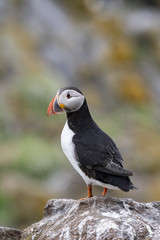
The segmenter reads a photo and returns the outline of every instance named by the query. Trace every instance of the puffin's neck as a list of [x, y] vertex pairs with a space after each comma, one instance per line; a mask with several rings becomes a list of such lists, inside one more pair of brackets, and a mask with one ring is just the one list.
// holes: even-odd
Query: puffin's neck
[[84, 100], [84, 102], [80, 109], [78, 111], [74, 112], [68, 112], [67, 115], [67, 121], [70, 128], [70, 129], [76, 133], [83, 131], [90, 127], [94, 122], [90, 114], [86, 100]]

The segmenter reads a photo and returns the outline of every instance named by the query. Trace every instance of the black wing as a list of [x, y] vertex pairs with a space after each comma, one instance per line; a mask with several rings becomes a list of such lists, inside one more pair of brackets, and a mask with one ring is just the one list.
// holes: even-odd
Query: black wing
[[99, 131], [87, 131], [87, 134], [82, 134], [74, 135], [73, 140], [75, 147], [76, 154], [80, 163], [81, 167], [86, 167], [87, 169], [91, 169], [110, 174], [114, 175], [125, 176], [129, 176], [133, 175], [132, 172], [124, 168], [122, 164], [123, 160], [121, 155], [118, 149], [113, 141], [109, 136], [99, 129], [97, 130]]

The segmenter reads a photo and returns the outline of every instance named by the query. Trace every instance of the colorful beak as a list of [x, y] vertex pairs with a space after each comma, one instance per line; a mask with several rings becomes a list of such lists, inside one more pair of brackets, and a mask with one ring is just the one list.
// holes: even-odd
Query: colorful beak
[[63, 109], [58, 105], [57, 96], [50, 102], [50, 103], [48, 107], [47, 114], [47, 116], [50, 116], [54, 114], [59, 114], [63, 112]]

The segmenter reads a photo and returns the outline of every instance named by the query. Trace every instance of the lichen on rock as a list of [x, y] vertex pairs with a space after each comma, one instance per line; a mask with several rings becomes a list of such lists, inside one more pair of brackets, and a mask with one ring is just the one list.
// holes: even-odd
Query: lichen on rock
[[80, 240], [84, 239], [91, 240], [95, 239], [99, 240], [106, 239], [129, 239], [127, 240], [135, 239], [139, 240], [150, 239], [156, 240], [160, 239], [160, 202], [144, 203], [135, 202], [133, 199], [119, 199], [108, 197], [107, 198], [101, 197], [94, 197], [86, 200], [54, 199], [49, 200], [45, 208], [43, 219], [24, 230], [22, 236], [21, 240], [28, 239], [33, 240], [40, 240], [45, 239], [49, 240], [54, 239]]

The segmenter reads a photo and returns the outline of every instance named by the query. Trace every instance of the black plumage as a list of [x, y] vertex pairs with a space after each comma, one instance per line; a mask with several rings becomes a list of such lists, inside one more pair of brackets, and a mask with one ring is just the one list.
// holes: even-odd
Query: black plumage
[[83, 104], [79, 110], [75, 112], [67, 112], [68, 127], [76, 134], [73, 137], [73, 142], [75, 146], [75, 152], [78, 163], [81, 170], [90, 178], [92, 178], [106, 184], [109, 184], [118, 188], [124, 191], [128, 191], [132, 189], [136, 188], [130, 180], [129, 176], [133, 176], [132, 172], [124, 168], [122, 163], [123, 161], [122, 157], [118, 149], [112, 139], [105, 133], [99, 128], [92, 118], [89, 111], [86, 100], [85, 99]]

